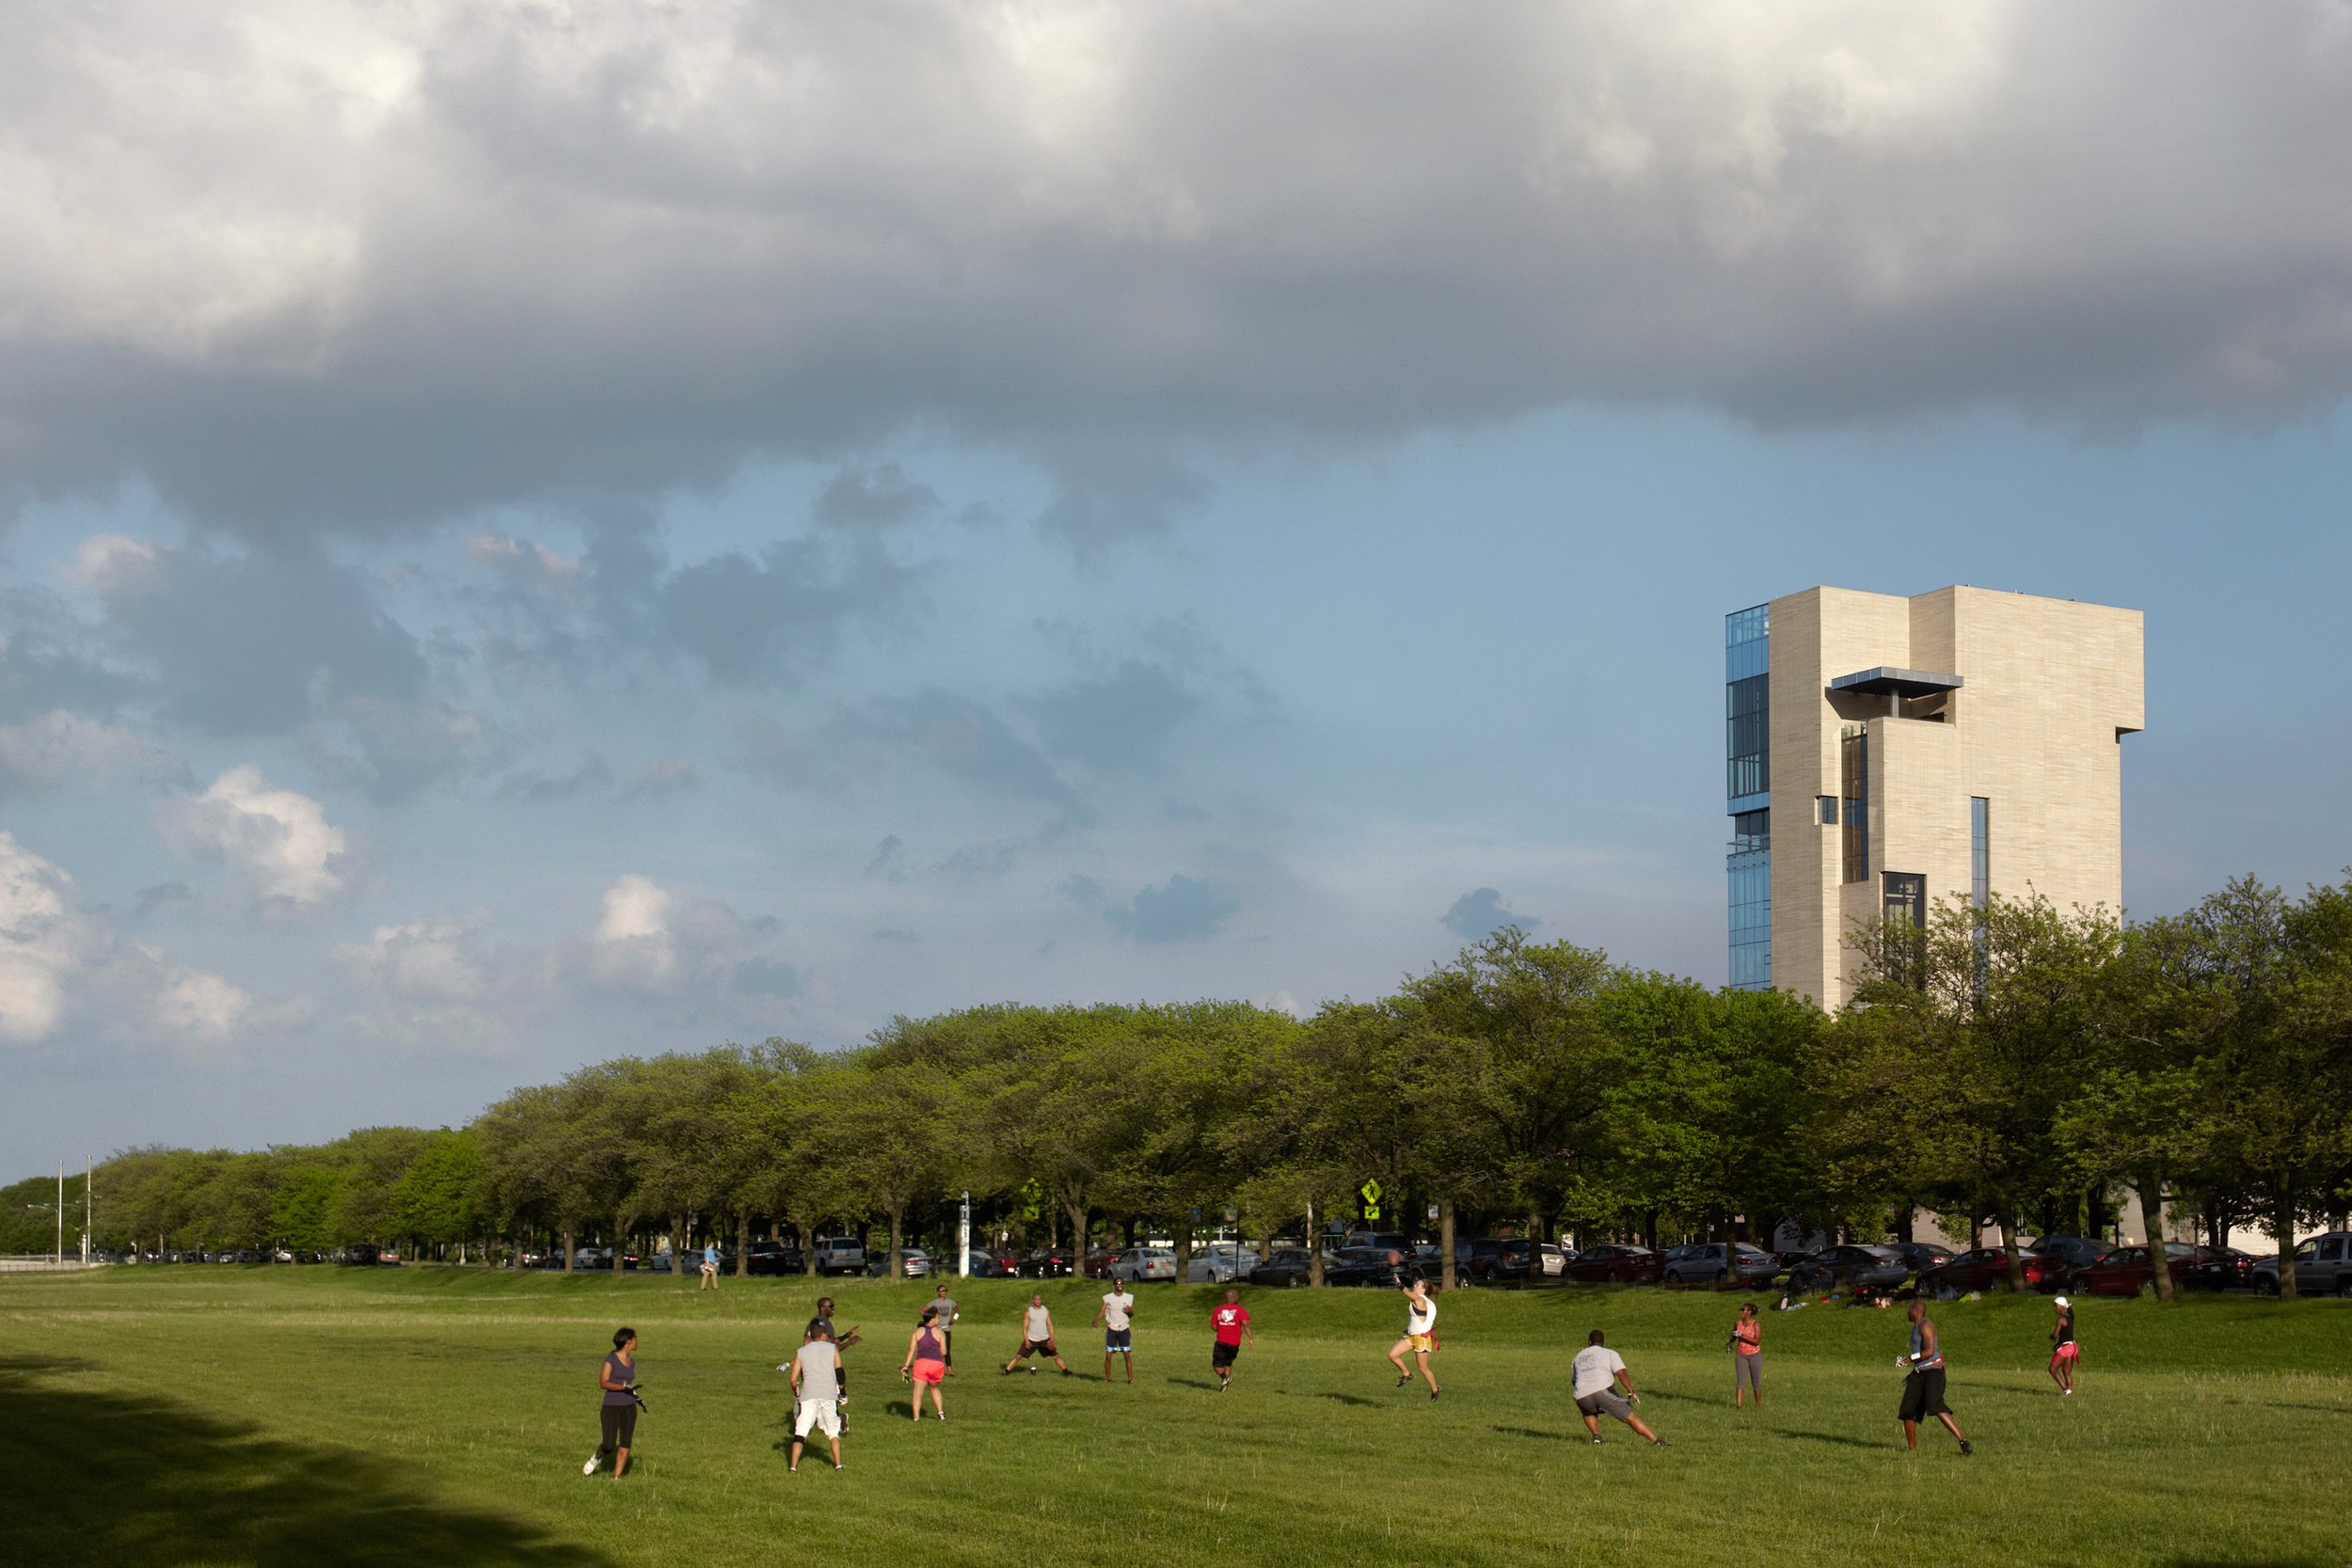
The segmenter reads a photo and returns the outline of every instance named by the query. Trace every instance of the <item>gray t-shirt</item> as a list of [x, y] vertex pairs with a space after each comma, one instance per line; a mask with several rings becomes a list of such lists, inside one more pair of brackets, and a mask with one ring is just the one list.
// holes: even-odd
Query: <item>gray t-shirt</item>
[[836, 1401], [839, 1395], [836, 1347], [829, 1340], [814, 1340], [801, 1347], [796, 1357], [801, 1372], [799, 1398], [803, 1402], [819, 1402]]
[[1614, 1351], [1604, 1346], [1588, 1345], [1572, 1358], [1573, 1397], [1581, 1398], [1611, 1388], [1616, 1373], [1627, 1366]]
[[958, 1305], [952, 1296], [943, 1296], [935, 1299], [932, 1304], [938, 1310], [938, 1326], [944, 1329], [952, 1327], [958, 1309]]

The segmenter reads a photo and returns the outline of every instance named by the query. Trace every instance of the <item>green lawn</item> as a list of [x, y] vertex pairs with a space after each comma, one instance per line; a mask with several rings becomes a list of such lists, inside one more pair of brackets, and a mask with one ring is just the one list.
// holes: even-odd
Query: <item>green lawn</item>
[[[816, 1292], [803, 1281], [731, 1281], [715, 1296], [665, 1278], [183, 1266], [67, 1277], [0, 1275], [0, 1560], [12, 1565], [196, 1563], [1089, 1564], [1212, 1559], [1299, 1564], [1602, 1562], [2342, 1565], [2352, 1559], [2351, 1304], [2084, 1302], [2082, 1392], [2061, 1401], [2042, 1372], [2048, 1304], [2037, 1296], [1941, 1306], [1953, 1404], [1979, 1449], [1966, 1460], [1932, 1427], [1915, 1456], [1899, 1451], [1900, 1314], [1820, 1307], [1766, 1318], [1767, 1408], [1729, 1408], [1726, 1299], [1644, 1291], [1459, 1291], [1442, 1302], [1441, 1402], [1395, 1389], [1381, 1354], [1403, 1319], [1393, 1296], [1366, 1291], [1246, 1292], [1261, 1338], [1221, 1398], [1208, 1371], [1208, 1288], [1141, 1291], [1136, 1385], [997, 1374], [1025, 1287], [969, 1281], [947, 1424], [908, 1424], [897, 1365], [922, 1288], [875, 1283], [830, 1286], [869, 1341], [847, 1354], [853, 1402], [847, 1472], [785, 1473], [786, 1360]], [[1595, 1325], [1625, 1354], [1670, 1449], [1651, 1450], [1614, 1424], [1591, 1447], [1565, 1396], [1566, 1357]], [[637, 1326], [648, 1402], [635, 1470], [620, 1482], [579, 1472], [596, 1439], [595, 1366], [619, 1323]], [[1100, 1374], [1089, 1321], [1100, 1287], [1063, 1281], [1047, 1289], [1072, 1365]]]

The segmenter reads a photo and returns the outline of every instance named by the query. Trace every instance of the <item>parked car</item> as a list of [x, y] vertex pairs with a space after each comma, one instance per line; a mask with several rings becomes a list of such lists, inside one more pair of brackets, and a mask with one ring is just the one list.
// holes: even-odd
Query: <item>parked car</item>
[[[1009, 1277], [1011, 1273], [1005, 1265], [1000, 1257], [981, 1247], [974, 1246], [969, 1255], [970, 1278], [994, 1278]], [[958, 1259], [951, 1259], [948, 1266], [953, 1267]]]
[[800, 1248], [773, 1240], [753, 1242], [748, 1246], [744, 1271], [752, 1275], [775, 1276], [803, 1275], [805, 1269], [805, 1257]]
[[[2074, 1271], [2068, 1280], [2073, 1291], [2084, 1294], [2136, 1296], [2150, 1287], [2153, 1272], [2149, 1248], [2141, 1244], [2114, 1248], [2096, 1262]], [[2165, 1243], [2164, 1247], [2173, 1283], [2177, 1289], [2197, 1262], [2200, 1249], [2188, 1243]]]
[[1311, 1260], [1306, 1249], [1299, 1247], [1275, 1248], [1254, 1267], [1250, 1276], [1252, 1285], [1280, 1288], [1293, 1288], [1310, 1283]]
[[348, 1266], [375, 1266], [380, 1260], [380, 1249], [373, 1244], [361, 1243], [346, 1246], [337, 1254], [336, 1262]]
[[1071, 1255], [1067, 1249], [1041, 1247], [1033, 1250], [1019, 1260], [1018, 1272], [1023, 1277], [1041, 1278], [1065, 1277], [1074, 1272]]
[[1668, 1286], [1737, 1284], [1743, 1286], [1768, 1286], [1780, 1273], [1776, 1259], [1768, 1252], [1748, 1243], [1731, 1243], [1729, 1258], [1724, 1243], [1701, 1243], [1676, 1249], [1665, 1256], [1661, 1281]]
[[1106, 1243], [1089, 1252], [1084, 1257], [1080, 1265], [1080, 1273], [1089, 1278], [1106, 1278], [1111, 1266], [1122, 1254], [1124, 1248]]
[[2184, 1277], [2184, 1287], [2193, 1290], [2218, 1291], [2251, 1288], [2253, 1270], [2259, 1260], [2254, 1255], [2233, 1247], [2216, 1247], [2208, 1245], [2199, 1248], [2199, 1259]]
[[1901, 1256], [1908, 1266], [1916, 1274], [1939, 1265], [1958, 1255], [1956, 1249], [1937, 1243], [1911, 1241], [1897, 1241], [1887, 1243]]
[[[2009, 1290], [2008, 1263], [2004, 1248], [1981, 1247], [1960, 1254], [1920, 1274], [1916, 1284], [1920, 1294], [1947, 1301], [1972, 1291]], [[2058, 1278], [2041, 1256], [2024, 1253], [2020, 1255], [2027, 1289], [2040, 1289]]]
[[1900, 1254], [1885, 1245], [1848, 1243], [1819, 1251], [1789, 1273], [1790, 1290], [1799, 1292], [1860, 1286], [1890, 1291], [1903, 1286], [1912, 1275]]
[[1565, 1264], [1573, 1255], [1557, 1244], [1546, 1243], [1539, 1248], [1540, 1273], [1544, 1277], [1557, 1279], [1563, 1276]]
[[1346, 1232], [1343, 1239], [1341, 1251], [1349, 1248], [1371, 1248], [1384, 1251], [1393, 1249], [1406, 1256], [1411, 1256], [1415, 1249], [1414, 1243], [1403, 1233], [1377, 1232], [1359, 1229]]
[[2094, 1265], [2115, 1248], [2112, 1243], [2066, 1235], [2042, 1236], [2023, 1249], [2044, 1260], [2045, 1274], [2055, 1284], [2066, 1280], [2075, 1272]]
[[920, 1248], [906, 1247], [901, 1249], [900, 1271], [902, 1276], [910, 1278], [928, 1277], [942, 1271], [937, 1261], [926, 1251]]
[[1392, 1289], [1397, 1288], [1410, 1264], [1391, 1264], [1389, 1259], [1390, 1247], [1345, 1247], [1325, 1265], [1326, 1286], [1356, 1286]]
[[1250, 1280], [1261, 1260], [1255, 1249], [1230, 1243], [1216, 1243], [1194, 1253], [1188, 1263], [1186, 1278], [1189, 1282], [1226, 1284]]
[[[2294, 1250], [2295, 1281], [2298, 1294], [2325, 1294], [2352, 1295], [2352, 1232], [2332, 1231], [2302, 1241]], [[2258, 1259], [2249, 1272], [2249, 1283], [2258, 1293], [2274, 1296], [2280, 1293], [2280, 1264], [2275, 1253]]]
[[866, 1271], [866, 1258], [863, 1244], [854, 1235], [818, 1239], [815, 1246], [818, 1274], [821, 1276], [861, 1275]]
[[1637, 1244], [1608, 1243], [1585, 1249], [1564, 1267], [1567, 1278], [1582, 1282], [1632, 1283], [1655, 1283], [1662, 1275], [1662, 1260], [1656, 1251]]
[[1159, 1280], [1173, 1281], [1176, 1277], [1175, 1253], [1172, 1247], [1140, 1246], [1125, 1252], [1110, 1269], [1108, 1278], [1134, 1283]]
[[1524, 1239], [1489, 1237], [1456, 1241], [1454, 1247], [1454, 1260], [1457, 1281], [1469, 1284], [1491, 1284], [1504, 1280], [1524, 1280], [1528, 1275], [1530, 1249]]

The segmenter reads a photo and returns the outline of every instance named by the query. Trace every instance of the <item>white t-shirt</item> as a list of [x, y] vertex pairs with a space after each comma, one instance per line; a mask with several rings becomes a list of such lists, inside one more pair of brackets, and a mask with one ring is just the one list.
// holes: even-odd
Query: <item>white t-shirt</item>
[[1123, 1291], [1117, 1291], [1103, 1297], [1104, 1311], [1104, 1324], [1107, 1330], [1116, 1332], [1128, 1330], [1131, 1325], [1131, 1314], [1135, 1297]]
[[1408, 1314], [1407, 1335], [1423, 1336], [1432, 1332], [1437, 1316], [1437, 1302], [1433, 1299], [1424, 1297], [1419, 1303], [1407, 1297]]
[[1608, 1389], [1613, 1386], [1615, 1373], [1625, 1369], [1626, 1364], [1614, 1351], [1605, 1346], [1589, 1345], [1572, 1357], [1573, 1397], [1581, 1398]]
[[1025, 1333], [1027, 1339], [1033, 1342], [1044, 1340], [1051, 1337], [1050, 1313], [1048, 1308], [1040, 1306], [1028, 1307], [1025, 1312]]
[[804, 1402], [831, 1402], [838, 1399], [839, 1389], [837, 1378], [837, 1348], [831, 1340], [816, 1340], [801, 1346], [796, 1357], [802, 1373], [798, 1398]]

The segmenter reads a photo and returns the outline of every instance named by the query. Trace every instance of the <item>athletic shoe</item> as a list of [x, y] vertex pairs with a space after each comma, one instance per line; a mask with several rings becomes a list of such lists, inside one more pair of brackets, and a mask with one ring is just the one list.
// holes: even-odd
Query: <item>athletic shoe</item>
[[1654, 1439], [1652, 1447], [1663, 1448], [1669, 1446], [1668, 1441], [1661, 1437]]
[[1067, 1377], [1076, 1375], [1072, 1370], [1065, 1367], [1060, 1370], [1060, 1375]]
[[1014, 1370], [1011, 1366], [1000, 1369], [1000, 1375], [1011, 1375]]
[[1960, 1452], [1963, 1455], [1969, 1455], [1973, 1453], [1973, 1445], [1970, 1441], [1963, 1439], [1960, 1444]]
[[1410, 1374], [1406, 1374], [1399, 1377], [1397, 1384], [1397, 1387], [1401, 1388], [1409, 1385], [1412, 1380]]
[[845, 1467], [839, 1463], [834, 1463], [833, 1466], [837, 1472], [842, 1470]]
[[598, 1462], [597, 1455], [593, 1453], [582, 1465], [582, 1475], [592, 1475], [596, 1471]]
[[1433, 1402], [1438, 1399], [1441, 1390], [1433, 1387], [1430, 1396]]
[[1591, 1438], [1591, 1442], [1596, 1446], [1602, 1444], [1603, 1438], [1598, 1435], [1595, 1435]]
[[788, 1473], [797, 1474], [797, 1465], [788, 1465], [787, 1468]]

